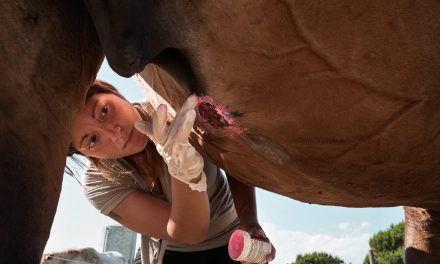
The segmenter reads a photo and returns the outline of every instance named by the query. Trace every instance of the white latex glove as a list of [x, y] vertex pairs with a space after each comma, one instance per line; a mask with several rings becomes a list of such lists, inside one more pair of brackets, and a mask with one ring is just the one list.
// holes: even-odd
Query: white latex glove
[[171, 124], [167, 125], [167, 109], [166, 105], [160, 105], [152, 114], [152, 124], [144, 121], [139, 121], [135, 123], [136, 129], [145, 134], [154, 142], [159, 153], [164, 159], [168, 167], [169, 173], [175, 178], [189, 185], [192, 190], [202, 191], [206, 191], [206, 176], [203, 171], [204, 161], [201, 156], [189, 142], [188, 139], [195, 120], [196, 114], [194, 109], [197, 103], [197, 98], [194, 96], [189, 96]]

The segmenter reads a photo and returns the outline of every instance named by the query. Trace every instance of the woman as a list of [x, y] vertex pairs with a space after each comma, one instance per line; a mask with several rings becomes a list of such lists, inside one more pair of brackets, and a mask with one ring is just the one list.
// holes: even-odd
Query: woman
[[[111, 217], [123, 225], [141, 234], [141, 243], [142, 263], [174, 263], [237, 263], [228, 258], [227, 245], [230, 234], [237, 228], [265, 235], [257, 220], [254, 189], [238, 182], [229, 177], [230, 189], [221, 170], [201, 157], [189, 143], [188, 138], [194, 123], [196, 100], [194, 96], [189, 97], [171, 124], [167, 120], [167, 107], [162, 105], [154, 112], [148, 104], [131, 104], [111, 85], [102, 81], [96, 81], [88, 91], [84, 108], [78, 114], [74, 120], [70, 153], [82, 154], [92, 162], [85, 175], [84, 187], [87, 198], [102, 213]], [[274, 258], [275, 251], [272, 246], [272, 253], [266, 257], [269, 262]]]

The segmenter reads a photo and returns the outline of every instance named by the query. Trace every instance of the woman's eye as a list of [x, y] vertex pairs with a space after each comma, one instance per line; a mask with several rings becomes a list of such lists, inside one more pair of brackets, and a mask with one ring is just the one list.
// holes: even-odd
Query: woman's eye
[[103, 120], [105, 116], [108, 112], [108, 105], [104, 105], [101, 110], [100, 116], [100, 120]]
[[94, 147], [96, 143], [96, 135], [93, 135], [90, 137], [89, 146], [88, 148], [90, 149]]

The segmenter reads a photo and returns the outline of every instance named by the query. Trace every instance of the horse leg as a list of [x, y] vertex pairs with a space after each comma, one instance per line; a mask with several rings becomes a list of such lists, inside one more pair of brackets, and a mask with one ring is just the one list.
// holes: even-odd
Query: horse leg
[[412, 207], [404, 207], [405, 215], [405, 255], [407, 264], [414, 264], [412, 263], [423, 264], [440, 263], [440, 211], [428, 209]]
[[82, 2], [45, 0], [38, 1], [19, 0], [15, 1], [0, 1], [0, 125], [0, 263], [39, 263], [47, 241], [59, 198], [67, 151], [70, 141], [70, 130], [75, 112], [79, 110], [84, 100], [86, 87], [93, 81], [102, 59], [102, 54], [95, 31]]

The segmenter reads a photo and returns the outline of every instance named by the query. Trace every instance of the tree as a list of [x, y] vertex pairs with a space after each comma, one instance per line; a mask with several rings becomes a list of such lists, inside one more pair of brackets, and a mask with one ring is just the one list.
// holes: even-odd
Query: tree
[[[370, 248], [373, 249], [374, 254], [376, 262], [376, 264], [404, 264], [404, 221], [396, 225], [391, 224], [390, 228], [384, 231], [380, 231], [374, 235], [369, 241]], [[365, 257], [364, 264], [369, 264], [368, 256]]]
[[290, 263], [293, 264], [344, 264], [344, 263], [339, 257], [333, 256], [324, 252], [312, 252], [314, 253], [310, 253], [302, 255], [297, 255], [296, 260], [297, 261]]

